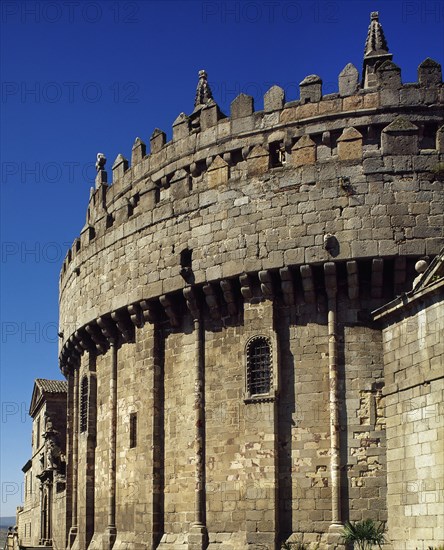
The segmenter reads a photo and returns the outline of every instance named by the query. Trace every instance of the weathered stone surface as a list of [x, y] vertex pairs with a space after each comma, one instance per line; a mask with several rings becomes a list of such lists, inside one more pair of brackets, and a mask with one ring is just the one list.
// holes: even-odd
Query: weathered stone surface
[[233, 120], [249, 116], [254, 112], [254, 101], [253, 97], [245, 94], [241, 94], [235, 98], [231, 104], [231, 119]]
[[252, 175], [259, 175], [266, 172], [269, 166], [269, 153], [262, 146], [256, 145], [250, 152], [247, 157], [247, 161], [248, 173]]
[[394, 121], [383, 129], [381, 137], [381, 143], [382, 153], [385, 155], [399, 155], [418, 154], [418, 139], [419, 129], [407, 119], [399, 115]]
[[204, 131], [215, 126], [218, 122], [223, 116], [217, 104], [212, 99], [202, 109], [200, 113], [200, 121], [201, 131]]
[[357, 130], [352, 127], [347, 129], [346, 127], [337, 141], [338, 147], [338, 156], [339, 160], [347, 160], [362, 159], [362, 149], [363, 137], [361, 133]]
[[316, 160], [316, 145], [311, 139], [308, 135], [301, 137], [298, 141], [292, 148], [291, 155], [291, 164], [296, 167], [315, 164]]
[[136, 139], [133, 145], [132, 150], [131, 165], [133, 166], [138, 163], [142, 161], [143, 158], [146, 154], [146, 145], [140, 138], [136, 138]]
[[300, 100], [302, 105], [308, 102], [315, 103], [321, 100], [322, 96], [322, 81], [320, 77], [316, 75], [308, 75], [304, 80], [300, 82]]
[[264, 97], [264, 112], [270, 112], [282, 109], [285, 102], [285, 93], [283, 89], [278, 86], [274, 86], [268, 90]]
[[208, 186], [211, 188], [227, 182], [229, 178], [229, 166], [226, 161], [219, 156], [217, 156], [210, 165], [208, 169]]
[[124, 158], [122, 154], [118, 154], [118, 155], [115, 160], [112, 167], [113, 181], [114, 182], [120, 179], [121, 178], [123, 178], [124, 174], [128, 168], [128, 163], [127, 159]]
[[190, 122], [189, 118], [186, 114], [181, 112], [173, 123], [173, 139], [178, 140], [182, 139], [188, 136], [190, 131]]
[[339, 75], [339, 92], [340, 96], [344, 97], [353, 95], [357, 92], [359, 84], [358, 83], [359, 76], [358, 72], [356, 68], [352, 63], [348, 63], [344, 68]]
[[[409, 309], [405, 308], [399, 299], [377, 312], [378, 318], [383, 324], [383, 343], [385, 355], [385, 386], [384, 390], [387, 430], [388, 527], [394, 547], [407, 549], [409, 542], [405, 540], [404, 530], [409, 529], [409, 541], [424, 537], [428, 541], [439, 540], [444, 504], [444, 496], [438, 489], [437, 479], [434, 474], [441, 460], [435, 451], [442, 448], [444, 444], [439, 411], [444, 383], [442, 373], [437, 374], [441, 366], [442, 352], [439, 343], [444, 325], [444, 310], [436, 292], [428, 292], [426, 284], [420, 292], [421, 298], [417, 301], [414, 288], [408, 295]], [[443, 285], [443, 278], [436, 274], [441, 270], [430, 270], [428, 284]], [[416, 520], [427, 515], [427, 522], [423, 523]]]
[[159, 129], [155, 129], [152, 134], [150, 140], [151, 153], [155, 153], [157, 152], [165, 145], [166, 141], [166, 134], [162, 131]]
[[439, 85], [442, 81], [442, 74], [441, 65], [435, 61], [430, 58], [428, 58], [419, 65], [418, 70], [418, 81], [420, 85], [426, 87]]
[[376, 72], [378, 79], [380, 88], [384, 90], [397, 90], [402, 87], [401, 76], [401, 72], [400, 68], [391, 61], [387, 60], [379, 66]]

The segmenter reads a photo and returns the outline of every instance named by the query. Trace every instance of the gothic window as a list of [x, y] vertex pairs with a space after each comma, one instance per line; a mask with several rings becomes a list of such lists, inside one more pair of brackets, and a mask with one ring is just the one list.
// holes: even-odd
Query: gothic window
[[81, 383], [80, 409], [80, 432], [82, 433], [87, 430], [88, 414], [88, 377], [84, 376]]
[[133, 448], [137, 446], [137, 413], [131, 413], [129, 418], [130, 422], [130, 448]]
[[251, 339], [247, 346], [247, 391], [249, 396], [265, 394], [269, 394], [272, 387], [272, 372], [271, 349], [270, 343], [268, 339], [264, 337], [258, 337]]

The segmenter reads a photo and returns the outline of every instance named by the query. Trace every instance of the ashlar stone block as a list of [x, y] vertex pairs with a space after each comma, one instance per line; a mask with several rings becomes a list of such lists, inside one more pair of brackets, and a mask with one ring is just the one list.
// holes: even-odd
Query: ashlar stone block
[[124, 158], [122, 154], [118, 154], [114, 162], [112, 167], [113, 181], [114, 182], [121, 178], [124, 174], [125, 172], [128, 168], [128, 159]]
[[213, 188], [227, 182], [229, 178], [229, 166], [225, 160], [221, 156], [217, 155], [209, 167], [207, 172], [208, 182], [208, 187]]
[[231, 104], [231, 120], [237, 119], [249, 116], [254, 113], [254, 101], [253, 97], [245, 94], [241, 94], [235, 98]]
[[138, 137], [137, 137], [133, 145], [132, 150], [131, 165], [133, 166], [141, 161], [146, 154], [146, 144]]
[[344, 97], [353, 95], [357, 92], [359, 85], [359, 74], [357, 69], [352, 63], [348, 63], [344, 68], [339, 75], [338, 84], [339, 82], [339, 92], [340, 96]]
[[343, 130], [342, 135], [337, 139], [338, 152], [338, 156], [339, 160], [348, 160], [361, 159], [363, 150], [363, 136], [356, 128], [351, 127]]
[[247, 167], [249, 175], [259, 175], [264, 173], [268, 170], [269, 166], [269, 153], [262, 146], [256, 145], [250, 152], [247, 157]]
[[311, 103], [319, 102], [322, 98], [322, 82], [321, 78], [317, 75], [308, 75], [300, 84], [300, 100], [302, 104], [310, 102]]
[[419, 131], [418, 127], [402, 116], [398, 116], [393, 122], [383, 129], [381, 137], [381, 145], [383, 155], [410, 155], [417, 154], [418, 150], [418, 135]]
[[266, 93], [264, 97], [264, 112], [270, 112], [282, 109], [284, 105], [285, 101], [285, 92], [281, 87], [277, 86], [272, 86]]
[[166, 136], [165, 132], [161, 131], [160, 129], [156, 128], [153, 132], [150, 138], [150, 145], [151, 153], [155, 153], [159, 151], [165, 145], [166, 141]]
[[176, 119], [173, 124], [173, 140], [179, 140], [184, 138], [189, 135], [190, 127], [190, 122], [189, 118], [186, 114], [182, 112]]
[[426, 58], [418, 67], [418, 81], [420, 85], [425, 87], [436, 86], [442, 82], [442, 74], [441, 65], [435, 61], [430, 58]]
[[315, 164], [316, 160], [316, 145], [309, 135], [305, 135], [300, 138], [296, 144], [292, 147], [291, 154], [291, 158], [290, 162], [293, 166], [298, 167], [307, 165], [311, 165]]
[[381, 89], [390, 89], [397, 90], [402, 87], [401, 76], [401, 70], [396, 64], [388, 60], [381, 64], [381, 65], [376, 71]]
[[188, 195], [191, 189], [191, 184], [190, 175], [183, 169], [176, 171], [170, 182], [170, 187], [172, 196], [175, 200], [184, 198]]
[[200, 115], [200, 120], [201, 130], [203, 131], [216, 125], [217, 123], [223, 116], [218, 106], [214, 100], [210, 100], [202, 109]]

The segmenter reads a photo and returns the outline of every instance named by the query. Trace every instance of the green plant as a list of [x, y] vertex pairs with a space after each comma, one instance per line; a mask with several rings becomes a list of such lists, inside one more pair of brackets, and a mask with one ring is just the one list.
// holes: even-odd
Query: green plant
[[439, 545], [441, 546], [435, 547], [429, 546], [427, 550], [444, 550], [444, 545]]
[[382, 544], [385, 542], [385, 534], [386, 530], [385, 525], [381, 523], [378, 526], [371, 518], [360, 522], [351, 523], [346, 521], [342, 535], [345, 543], [354, 543], [356, 550], [371, 550], [373, 546], [377, 544], [380, 549]]

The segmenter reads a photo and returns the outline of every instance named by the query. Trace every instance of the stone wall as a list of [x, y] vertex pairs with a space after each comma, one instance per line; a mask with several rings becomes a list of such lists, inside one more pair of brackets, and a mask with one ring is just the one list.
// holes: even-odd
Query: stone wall
[[[376, 86], [360, 90], [356, 70], [349, 66], [340, 74], [339, 93], [322, 96], [322, 81], [313, 74], [301, 83], [301, 100], [287, 103], [278, 86], [266, 93], [263, 111], [254, 111], [252, 98], [241, 94], [232, 104], [230, 119], [222, 114], [213, 100], [198, 106], [189, 117], [182, 113], [175, 121], [170, 143], [159, 129], [151, 135], [149, 156], [140, 138], [133, 143], [131, 167], [121, 154], [113, 164], [111, 186], [102, 165], [89, 201], [86, 224], [65, 258], [60, 279], [60, 366], [71, 381], [70, 408], [75, 412], [67, 437], [80, 467], [71, 466], [72, 491], [68, 505], [79, 513], [70, 520], [76, 549], [178, 548], [224, 550], [279, 548], [282, 541], [321, 542], [320, 550], [340, 548], [339, 527], [344, 520], [387, 520], [386, 479], [392, 457], [386, 455], [382, 334], [369, 313], [410, 288], [415, 261], [424, 254], [435, 255], [444, 243], [442, 185], [444, 96], [439, 65], [427, 61], [418, 68], [418, 83], [401, 85], [399, 69], [387, 60], [371, 76]], [[256, 397], [247, 391], [247, 351], [251, 338], [269, 341], [272, 376], [270, 391]], [[76, 400], [83, 377], [89, 381], [87, 430], [78, 434]]]
[[[239, 119], [220, 119], [208, 130], [174, 139], [124, 171], [114, 169], [112, 186], [101, 184], [91, 197], [85, 229], [68, 254], [62, 270], [60, 286], [61, 298], [60, 321], [66, 341], [77, 329], [105, 313], [142, 299], [154, 299], [164, 294], [183, 289], [186, 283], [180, 275], [180, 254], [185, 248], [193, 249], [192, 264], [195, 284], [201, 284], [264, 269], [278, 269], [284, 266], [326, 261], [331, 258], [324, 246], [324, 235], [334, 234], [339, 244], [334, 259], [435, 255], [444, 243], [441, 194], [442, 183], [437, 177], [442, 156], [443, 133], [437, 129], [442, 125], [442, 85], [438, 84], [426, 90], [420, 86], [399, 88], [387, 101], [385, 91], [362, 91], [354, 97], [323, 98], [320, 102], [285, 107], [272, 113], [254, 112]], [[285, 148], [285, 165], [273, 167], [276, 142]], [[407, 112], [399, 98], [404, 96], [412, 99]]]
[[434, 546], [444, 539], [444, 452], [444, 431], [442, 406], [444, 394], [443, 359], [444, 309], [442, 305], [443, 284], [441, 279], [441, 289], [410, 304], [405, 308], [399, 307], [383, 320], [386, 327], [383, 332], [386, 389], [387, 455], [387, 503], [389, 514], [389, 530], [394, 549], [414, 550], [418, 547]]
[[[46, 397], [36, 411], [33, 411], [32, 438], [32, 454], [29, 467], [25, 473], [23, 510], [17, 513], [18, 534], [21, 546], [37, 546], [41, 543], [42, 533], [41, 527], [42, 519], [42, 500], [41, 481], [37, 476], [41, 474], [46, 461], [45, 440], [42, 434], [45, 430], [45, 415], [48, 414], [51, 418], [55, 430], [59, 431], [59, 443], [63, 453], [66, 448], [66, 401], [64, 395]], [[66, 519], [65, 482], [52, 484], [52, 504], [48, 503], [48, 512], [51, 516], [52, 538], [59, 548], [64, 548], [66, 541]]]
[[[205, 317], [205, 512], [211, 548], [242, 548], [261, 544], [274, 549], [275, 539], [301, 536], [306, 541], [320, 541], [326, 544], [326, 536], [331, 520], [328, 345], [326, 300], [321, 293], [312, 305], [301, 298], [295, 310], [261, 298], [249, 301], [226, 325], [210, 317]], [[118, 413], [117, 422], [116, 507], [117, 547], [141, 547], [163, 536], [161, 547], [186, 543], [194, 518], [195, 496], [194, 401], [194, 359], [196, 334], [189, 316], [185, 315], [178, 328], [162, 331], [148, 323], [136, 330], [134, 342], [125, 344], [118, 350]], [[348, 298], [344, 287], [339, 296], [338, 336], [340, 365], [341, 424], [348, 427], [341, 431], [342, 513], [343, 518], [386, 520], [385, 420], [383, 416], [381, 332], [366, 323], [356, 323], [356, 308], [375, 307], [384, 299], [371, 299], [365, 291], [359, 303]], [[89, 398], [97, 403], [97, 436], [94, 457], [86, 460], [88, 435], [93, 432], [95, 406], [90, 407], [89, 432], [79, 435], [78, 488], [79, 533], [76, 542], [80, 548], [99, 547], [105, 536], [109, 514], [109, 432], [110, 428], [109, 385], [111, 354], [109, 350], [92, 361], [88, 354], [83, 354], [79, 379], [94, 372], [97, 376], [97, 397]], [[262, 334], [272, 342], [276, 398], [251, 400], [246, 393], [246, 344], [250, 338]], [[138, 420], [136, 447], [130, 448], [130, 415], [136, 411]], [[93, 481], [95, 490], [86, 497], [88, 475]], [[88, 518], [93, 525], [88, 532]]]

